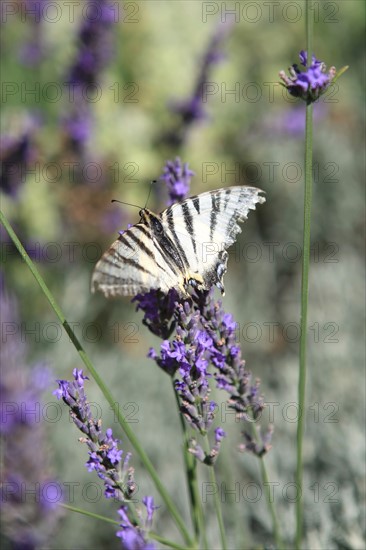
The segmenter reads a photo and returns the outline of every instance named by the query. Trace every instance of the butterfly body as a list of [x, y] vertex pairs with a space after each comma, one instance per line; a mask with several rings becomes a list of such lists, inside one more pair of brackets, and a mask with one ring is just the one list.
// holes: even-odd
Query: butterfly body
[[173, 287], [184, 297], [188, 297], [187, 288], [190, 284], [201, 290], [207, 290], [215, 284], [224, 294], [223, 276], [227, 269], [228, 254], [226, 249], [235, 242], [237, 234], [241, 231], [238, 223], [245, 220], [250, 209], [255, 209], [255, 204], [265, 202], [258, 188], [238, 186], [203, 193], [174, 204], [158, 215], [147, 209], [140, 210], [140, 222], [126, 230], [120, 236], [103, 255], [95, 267], [92, 278], [92, 291], [99, 290], [107, 297], [134, 295], [147, 292], [151, 289], [160, 289], [166, 293]]

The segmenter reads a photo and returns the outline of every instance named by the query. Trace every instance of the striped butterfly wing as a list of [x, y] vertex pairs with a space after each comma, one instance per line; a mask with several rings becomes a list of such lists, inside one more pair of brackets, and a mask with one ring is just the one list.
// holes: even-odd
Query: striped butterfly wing
[[261, 190], [253, 187], [237, 186], [203, 193], [173, 205], [162, 213], [161, 217], [164, 224], [173, 235], [174, 240], [179, 241], [188, 269], [188, 279], [199, 288], [208, 290], [215, 283], [224, 294], [223, 282], [222, 278], [227, 268], [228, 253], [226, 251], [235, 241], [242, 228], [237, 224], [246, 220], [250, 210], [255, 210], [256, 204], [265, 202], [265, 198], [260, 195]]
[[190, 283], [198, 288], [207, 290], [215, 283], [224, 294], [223, 276], [226, 271], [228, 255], [226, 249], [235, 242], [237, 235], [241, 230], [238, 224], [246, 219], [249, 211], [255, 208], [256, 203], [262, 203], [266, 200], [259, 194], [261, 190], [251, 187], [233, 187], [204, 193], [175, 204], [157, 215], [144, 208], [140, 213], [142, 221], [124, 232], [103, 255], [95, 267], [92, 278], [92, 291], [99, 290], [107, 297], [134, 295], [158, 288], [166, 293], [173, 287], [184, 296], [188, 296], [186, 286]]
[[106, 297], [129, 296], [147, 292], [151, 289], [160, 289], [166, 293], [172, 288], [183, 284], [183, 273], [179, 278], [173, 262], [167, 262], [164, 253], [154, 242], [153, 234], [149, 226], [144, 223], [138, 223], [127, 230], [119, 237], [103, 255], [94, 268], [91, 285], [92, 292], [101, 291]]

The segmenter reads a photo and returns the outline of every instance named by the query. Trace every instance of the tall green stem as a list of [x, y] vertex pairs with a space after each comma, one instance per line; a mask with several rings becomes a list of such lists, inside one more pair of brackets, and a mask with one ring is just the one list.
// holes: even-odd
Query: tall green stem
[[[278, 550], [282, 550], [284, 547], [281, 536], [280, 531], [279, 523], [277, 517], [274, 501], [271, 494], [270, 484], [269, 477], [264, 456], [259, 457], [262, 482], [266, 496], [269, 511], [272, 519], [272, 523], [276, 547]], [[259, 443], [259, 435], [255, 424], [255, 420], [252, 418], [250, 425], [252, 434], [254, 439]]]
[[177, 404], [177, 408], [181, 424], [183, 436], [183, 457], [186, 473], [187, 483], [188, 487], [192, 519], [196, 540], [199, 544], [201, 538], [202, 540], [203, 549], [207, 549], [207, 540], [204, 519], [197, 482], [197, 462], [195, 457], [188, 451], [189, 441], [189, 436], [186, 424], [180, 410], [180, 404], [178, 395], [173, 386], [173, 389]]
[[[304, 205], [303, 246], [302, 272], [301, 295], [301, 320], [300, 322], [301, 330], [299, 360], [299, 372], [298, 395], [299, 409], [300, 413], [297, 428], [297, 457], [296, 480], [298, 495], [298, 499], [296, 505], [296, 537], [295, 548], [301, 549], [303, 525], [303, 443], [305, 423], [306, 397], [306, 375], [307, 327], [308, 295], [310, 252], [311, 215], [312, 193], [313, 177], [312, 173], [313, 155], [313, 106], [311, 102], [306, 107], [305, 152], [305, 182]], [[306, 33], [307, 39], [308, 65], [311, 64], [311, 60], [313, 51], [312, 45], [313, 33], [313, 0], [306, 0]]]
[[[215, 510], [219, 526], [222, 548], [222, 550], [227, 550], [227, 546], [225, 528], [224, 526], [219, 495], [220, 494], [219, 490], [214, 490], [214, 495], [213, 493]], [[209, 466], [209, 474], [210, 482], [214, 488], [218, 488], [214, 466], [214, 465]], [[210, 450], [210, 447], [207, 434], [203, 439], [206, 453], [208, 454]]]
[[4, 214], [0, 210], [0, 221], [4, 226], [26, 264], [32, 273], [59, 320], [77, 351], [81, 359], [95, 380], [115, 414], [118, 421], [150, 475], [155, 485], [171, 514], [187, 545], [192, 546], [192, 539], [181, 516], [162, 483], [155, 469], [140, 443], [124, 417], [120, 412], [118, 404], [102, 380], [87, 354], [71, 328], [63, 313], [43, 279], [34, 263], [32, 261], [16, 235]]

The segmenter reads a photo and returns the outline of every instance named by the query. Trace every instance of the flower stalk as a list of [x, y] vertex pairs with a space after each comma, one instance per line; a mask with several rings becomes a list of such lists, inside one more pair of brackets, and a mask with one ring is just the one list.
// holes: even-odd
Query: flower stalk
[[[307, 352], [307, 324], [308, 302], [309, 271], [310, 257], [311, 215], [313, 175], [312, 169], [313, 159], [313, 102], [306, 104], [305, 141], [305, 179], [304, 202], [303, 245], [302, 267], [300, 337], [298, 394], [299, 410], [300, 412], [297, 427], [297, 453], [296, 482], [299, 495], [296, 504], [296, 536], [295, 547], [299, 549], [301, 548], [303, 525], [303, 501], [302, 497], [303, 479], [303, 443], [305, 423], [306, 387], [307, 366], [306, 362]], [[313, 0], [307, 0], [306, 5], [306, 28], [307, 50], [308, 54], [312, 53], [313, 31]], [[309, 66], [310, 60], [310, 55], [308, 55], [307, 63]]]
[[306, 399], [306, 386], [307, 366], [306, 362], [307, 354], [307, 327], [309, 280], [310, 247], [311, 221], [312, 187], [313, 182], [312, 169], [312, 163], [313, 153], [312, 149], [313, 129], [313, 104], [306, 105], [305, 172], [304, 211], [303, 240], [302, 277], [301, 290], [301, 313], [300, 326], [301, 330], [300, 343], [299, 368], [298, 396], [299, 408], [300, 413], [297, 428], [297, 458], [296, 481], [299, 497], [296, 504], [296, 547], [300, 549], [302, 534], [303, 512], [302, 490], [303, 480], [303, 446]]

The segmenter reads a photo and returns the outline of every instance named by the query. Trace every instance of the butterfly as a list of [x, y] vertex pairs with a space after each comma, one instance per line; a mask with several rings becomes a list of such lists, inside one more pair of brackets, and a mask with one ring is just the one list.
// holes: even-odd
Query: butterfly
[[259, 194], [262, 190], [242, 185], [205, 192], [176, 203], [166, 209], [158, 215], [146, 208], [140, 211], [140, 222], [121, 233], [119, 237], [102, 256], [95, 266], [92, 276], [92, 292], [101, 291], [106, 297], [129, 296], [146, 293], [151, 289], [160, 289], [165, 293], [174, 288], [183, 297], [189, 297], [187, 290], [189, 284], [200, 290], [208, 290], [215, 284], [224, 295], [223, 277], [227, 270], [228, 253], [226, 249], [232, 245], [241, 229], [238, 223], [245, 221], [250, 210], [254, 210], [257, 203], [265, 203], [265, 198]]

